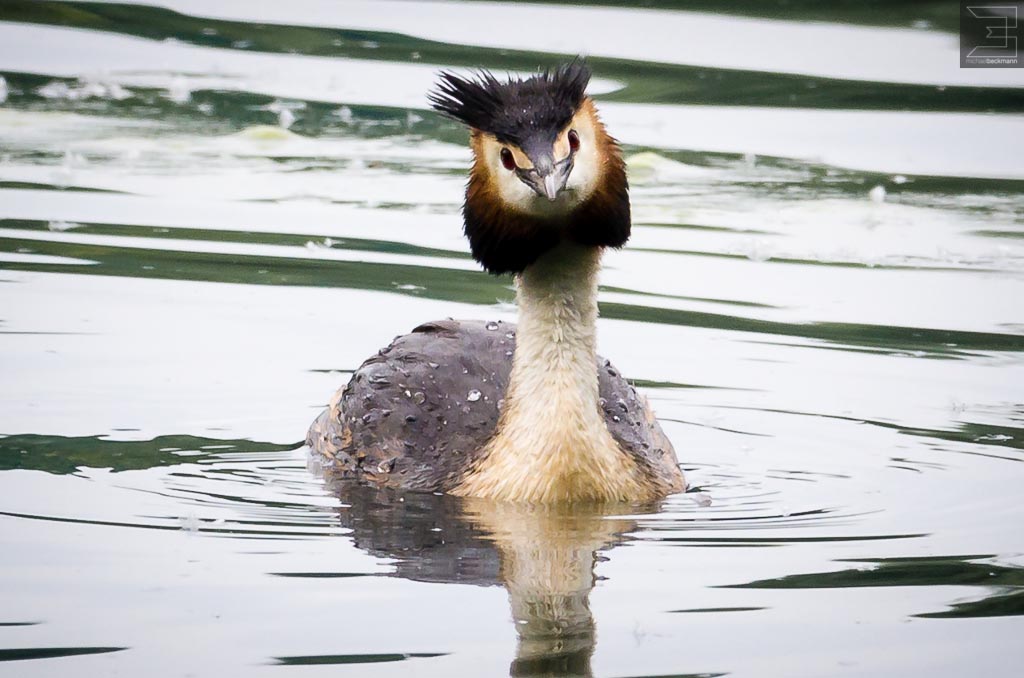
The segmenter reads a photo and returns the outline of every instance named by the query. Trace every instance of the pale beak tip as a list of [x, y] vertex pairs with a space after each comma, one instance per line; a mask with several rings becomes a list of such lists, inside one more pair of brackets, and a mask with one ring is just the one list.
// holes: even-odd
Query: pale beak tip
[[553, 202], [557, 198], [560, 188], [558, 179], [555, 175], [555, 172], [544, 176], [544, 189], [546, 197]]

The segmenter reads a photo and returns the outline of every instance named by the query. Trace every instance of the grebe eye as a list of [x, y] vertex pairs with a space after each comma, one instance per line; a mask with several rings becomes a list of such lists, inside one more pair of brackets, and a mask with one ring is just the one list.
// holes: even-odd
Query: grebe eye
[[570, 130], [568, 133], [568, 140], [571, 151], [574, 152], [578, 151], [580, 146], [580, 140], [578, 134], [575, 130]]
[[511, 152], [507, 147], [503, 147], [500, 153], [500, 157], [503, 165], [507, 170], [511, 171], [516, 169], [516, 165], [515, 160]]

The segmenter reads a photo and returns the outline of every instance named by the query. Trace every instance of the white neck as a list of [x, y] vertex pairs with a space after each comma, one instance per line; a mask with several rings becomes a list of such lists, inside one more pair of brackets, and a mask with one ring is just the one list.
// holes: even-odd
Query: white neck
[[[562, 245], [542, 257], [518, 277], [517, 296], [519, 311], [517, 343], [507, 400], [522, 407], [528, 405], [533, 409], [571, 408], [575, 413], [588, 419], [598, 416], [598, 383], [596, 365], [597, 278], [602, 250], [571, 245]], [[537, 427], [537, 423], [558, 424], [545, 417], [531, 423], [530, 428]]]
[[597, 281], [602, 251], [598, 248], [563, 244], [544, 255], [518, 278], [519, 325], [511, 378], [497, 432], [479, 466], [465, 479], [458, 494], [519, 501], [628, 500], [642, 495], [635, 464], [617, 445], [606, 427], [599, 403], [596, 355]]

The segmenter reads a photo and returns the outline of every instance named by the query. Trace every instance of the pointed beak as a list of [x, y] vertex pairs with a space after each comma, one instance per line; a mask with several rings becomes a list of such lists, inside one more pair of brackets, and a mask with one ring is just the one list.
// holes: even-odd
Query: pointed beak
[[573, 156], [571, 154], [560, 162], [552, 162], [551, 156], [533, 158], [534, 168], [526, 170], [517, 170], [519, 178], [539, 195], [545, 197], [554, 202], [564, 189], [573, 167]]
[[538, 195], [554, 202], [564, 190], [573, 166], [574, 153], [570, 152], [566, 158], [556, 161], [554, 155], [554, 137], [544, 134], [537, 134], [525, 140], [520, 147], [532, 163], [533, 168], [517, 170], [518, 177]]
[[556, 199], [558, 194], [564, 186], [565, 180], [559, 181], [559, 177], [553, 172], [543, 177], [544, 193], [547, 198], [552, 201]]

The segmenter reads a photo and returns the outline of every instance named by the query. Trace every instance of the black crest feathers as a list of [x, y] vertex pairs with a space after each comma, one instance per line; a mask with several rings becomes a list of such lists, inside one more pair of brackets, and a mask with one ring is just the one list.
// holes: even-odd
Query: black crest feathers
[[555, 135], [568, 124], [582, 103], [591, 74], [589, 67], [579, 59], [525, 79], [510, 78], [507, 82], [501, 82], [488, 71], [480, 71], [475, 78], [464, 78], [449, 72], [442, 72], [437, 88], [427, 96], [434, 109], [473, 128], [493, 134], [501, 141], [519, 144], [528, 136], [542, 132]]

